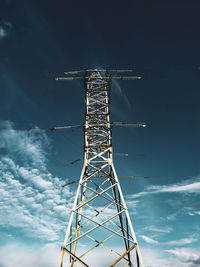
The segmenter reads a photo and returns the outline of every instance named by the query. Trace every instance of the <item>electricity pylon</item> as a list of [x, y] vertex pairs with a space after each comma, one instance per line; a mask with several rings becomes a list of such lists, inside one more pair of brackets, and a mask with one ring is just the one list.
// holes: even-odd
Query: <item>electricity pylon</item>
[[[84, 130], [84, 163], [80, 179], [66, 233], [60, 259], [59, 267], [70, 266], [70, 267], [81, 266], [88, 266], [93, 267], [98, 266], [131, 266], [142, 267], [144, 266], [140, 250], [136, 238], [130, 217], [113, 163], [112, 136], [112, 125], [123, 126], [123, 123], [111, 123], [109, 110], [111, 82], [112, 78], [119, 79], [141, 79], [136, 76], [123, 77], [119, 76], [111, 77], [111, 72], [99, 70], [85, 70], [84, 80], [85, 92], [85, 122], [83, 126]], [[82, 77], [60, 77], [55, 80], [66, 80], [79, 79]], [[145, 127], [145, 124], [134, 124], [138, 127]], [[79, 72], [69, 72], [64, 74], [78, 74]], [[96, 259], [102, 254], [100, 261]]]

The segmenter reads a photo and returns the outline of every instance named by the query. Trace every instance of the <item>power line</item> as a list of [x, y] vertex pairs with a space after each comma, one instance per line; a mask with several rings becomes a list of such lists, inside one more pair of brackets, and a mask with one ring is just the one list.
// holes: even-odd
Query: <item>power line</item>
[[57, 129], [61, 129], [59, 128], [64, 129], [64, 128], [66, 129], [77, 128], [82, 127], [82, 123], [81, 125], [71, 125], [62, 127], [58, 127], [42, 128], [34, 128], [36, 127], [32, 128], [12, 128], [0, 127], [0, 130], [13, 131], [31, 131], [35, 130], [35, 131], [39, 130], [37, 131], [42, 130], [48, 130], [52, 131]]
[[113, 155], [120, 156], [128, 157], [128, 154], [126, 153], [113, 153]]
[[67, 129], [75, 128], [79, 128], [83, 126], [83, 124], [79, 124], [81, 125], [77, 125], [65, 126], [60, 126], [49, 128], [49, 130], [53, 131], [54, 130]]
[[[139, 76], [112, 76], [111, 79], [130, 80], [139, 80], [143, 77]], [[84, 78], [82, 76], [78, 77], [74, 76], [76, 77], [56, 77], [55, 79], [56, 81], [61, 80], [79, 80]], [[102, 79], [106, 79], [103, 81], [107, 81], [105, 80], [109, 78], [105, 76], [106, 77], [102, 77]], [[95, 78], [95, 77], [90, 77], [90, 80], [96, 79]], [[84, 77], [87, 78], [89, 77]], [[88, 82], [91, 83], [90, 81]]]
[[70, 165], [73, 165], [82, 160], [82, 156], [81, 158], [79, 158], [75, 160], [65, 164], [64, 166], [66, 167]]
[[[72, 71], [64, 72], [64, 74], [73, 74], [84, 73], [86, 71], [97, 71], [97, 70], [98, 69], [88, 69], [86, 70], [80, 70]], [[129, 69], [127, 70], [128, 69], [124, 70], [116, 70], [112, 69], [112, 70], [109, 69], [109, 73], [110, 72], [132, 72], [134, 71]], [[101, 72], [105, 72], [108, 71], [108, 70], [103, 69], [99, 69], [98, 71]]]

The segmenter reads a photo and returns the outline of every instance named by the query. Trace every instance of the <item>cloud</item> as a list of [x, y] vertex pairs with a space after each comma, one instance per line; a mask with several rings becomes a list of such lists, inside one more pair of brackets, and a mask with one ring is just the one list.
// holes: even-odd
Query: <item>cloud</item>
[[[24, 244], [15, 242], [11, 244], [0, 247], [0, 266], [3, 267], [11, 267], [15, 266], [26, 267], [36, 267], [34, 266], [41, 267], [52, 267], [58, 265], [59, 258], [60, 254], [60, 249], [53, 243], [51, 243], [44, 245], [39, 246], [29, 245], [24, 246]], [[10, 252], [12, 251], [12, 257], [10, 253]]]
[[122, 89], [119, 83], [115, 80], [113, 80], [113, 86], [115, 90], [115, 91], [126, 104], [129, 110], [131, 109], [131, 105], [127, 96], [123, 90]]
[[178, 248], [171, 250], [167, 250], [167, 252], [174, 256], [176, 256], [177, 259], [180, 260], [181, 263], [187, 263], [187, 265], [181, 265], [180, 263], [180, 266], [188, 266], [193, 267], [200, 266], [200, 249], [188, 248]]
[[180, 246], [193, 243], [194, 242], [198, 241], [198, 239], [192, 238], [185, 238], [181, 239], [173, 241], [166, 242], [165, 245], [170, 246]]
[[3, 20], [2, 23], [2, 25], [0, 25], [0, 39], [2, 39], [6, 37], [9, 33], [9, 32], [13, 26], [11, 22], [6, 20]]
[[178, 267], [198, 267], [199, 265], [200, 255], [200, 251], [199, 249], [191, 248], [178, 248], [171, 250], [160, 250], [157, 246], [156, 248], [152, 246], [150, 247], [152, 248], [144, 248], [142, 249], [142, 253], [144, 261], [145, 266], [148, 267], [171, 267], [169, 266]]
[[[37, 128], [31, 131], [17, 131], [13, 129], [14, 123], [7, 121], [0, 123], [0, 128], [4, 128], [0, 133], [0, 150], [3, 156], [1, 157], [0, 164], [0, 225], [3, 228], [9, 229], [8, 235], [17, 228], [24, 236], [47, 240], [56, 242], [61, 239], [66, 229], [64, 222], [67, 218], [71, 209], [73, 198], [69, 187], [62, 189], [59, 186], [66, 182], [50, 173], [47, 168], [47, 158], [50, 141], [44, 131]], [[58, 189], [50, 190], [55, 187]]]
[[185, 238], [171, 241], [167, 242], [161, 242], [151, 238], [145, 235], [141, 235], [141, 237], [146, 243], [150, 244], [166, 246], [181, 246], [194, 243], [195, 242], [199, 240], [195, 238]]
[[188, 215], [191, 216], [197, 216], [195, 215], [200, 216], [200, 210], [198, 209], [199, 210], [194, 209], [197, 207], [194, 208], [193, 206], [191, 207], [184, 207], [183, 212]]
[[[60, 257], [60, 247], [54, 243], [50, 243], [42, 245], [36, 245], [26, 244], [26, 246], [22, 243], [13, 242], [12, 244], [8, 244], [0, 247], [0, 267], [11, 267], [15, 266], [26, 267], [52, 267], [57, 265]], [[200, 255], [200, 251], [198, 249], [190, 248], [178, 248], [171, 250], [159, 250], [157, 247], [151, 246], [151, 248], [143, 248], [142, 253], [145, 265], [145, 266], [150, 267], [171, 267], [169, 266], [177, 267], [181, 266], [186, 267], [195, 267], [199, 266]], [[86, 262], [91, 266], [100, 267], [109, 265], [108, 262], [103, 262], [109, 252], [105, 252], [108, 250], [101, 249], [99, 253], [93, 252], [92, 257], [85, 259]], [[110, 253], [110, 264], [116, 260], [116, 255]], [[12, 250], [12, 258], [10, 253]]]
[[7, 37], [7, 32], [1, 25], [0, 28], [0, 39], [3, 39], [6, 35]]
[[179, 212], [174, 212], [176, 213], [173, 213], [169, 215], [164, 219], [166, 220], [167, 218], [168, 221], [172, 221], [176, 220], [178, 213]]
[[200, 217], [200, 211], [190, 211], [192, 212], [188, 212], [188, 215], [192, 216], [197, 215], [199, 215]]
[[141, 237], [146, 243], [153, 244], [158, 244], [159, 242], [144, 235], [141, 235]]
[[178, 267], [174, 265], [174, 262], [172, 265], [169, 259], [169, 255], [167, 255], [168, 257], [165, 256], [162, 250], [161, 252], [157, 247], [151, 246], [151, 248], [142, 248], [142, 250], [141, 250], [144, 262], [144, 265], [147, 267], [169, 267], [173, 266], [174, 267]]
[[148, 186], [145, 191], [132, 195], [128, 196], [132, 199], [139, 198], [144, 196], [154, 194], [169, 193], [173, 193], [192, 194], [200, 194], [200, 180], [199, 178], [195, 178], [197, 179], [188, 180], [181, 183], [168, 185], [160, 186], [161, 185]]
[[16, 131], [13, 129], [13, 123], [9, 121], [4, 121], [6, 122], [1, 122], [0, 127], [6, 129], [1, 131], [1, 138], [0, 149], [7, 150], [11, 155], [12, 153], [12, 158], [16, 161], [19, 157], [21, 161], [23, 161], [23, 165], [29, 165], [42, 168], [45, 168], [47, 152], [47, 148], [50, 144], [50, 141], [44, 131], [42, 131], [38, 128], [28, 131]]
[[125, 120], [127, 120], [127, 117], [129, 113], [131, 110], [131, 104], [126, 94], [124, 89], [122, 89], [118, 81], [114, 80], [111, 82], [113, 83], [112, 88], [114, 95], [113, 99], [111, 103], [111, 107], [112, 113], [120, 119]]
[[131, 214], [136, 214], [136, 208], [138, 208], [139, 202], [139, 200], [133, 200], [127, 199], [126, 202], [127, 207], [128, 207], [130, 215]]
[[6, 27], [11, 28], [13, 27], [13, 25], [10, 21], [4, 20], [3, 23]]
[[143, 229], [143, 230], [155, 232], [160, 233], [168, 233], [172, 232], [172, 227], [166, 226], [162, 227], [164, 226], [157, 228], [159, 227], [152, 226], [148, 226]]

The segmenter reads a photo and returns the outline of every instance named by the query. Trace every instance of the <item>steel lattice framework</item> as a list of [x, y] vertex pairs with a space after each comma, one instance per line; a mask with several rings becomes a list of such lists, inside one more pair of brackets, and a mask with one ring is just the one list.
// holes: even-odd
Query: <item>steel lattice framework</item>
[[[62, 249], [59, 267], [70, 266], [88, 266], [92, 267], [99, 266], [135, 266], [140, 267], [144, 266], [141, 254], [120, 185], [113, 163], [112, 138], [112, 125], [110, 118], [109, 106], [110, 102], [111, 77], [109, 72], [97, 70], [85, 71], [84, 81], [85, 91], [85, 113], [84, 136], [84, 163], [74, 203], [69, 221], [64, 243]], [[101, 264], [94, 259], [98, 257], [98, 250], [101, 254], [103, 249], [104, 258]]]

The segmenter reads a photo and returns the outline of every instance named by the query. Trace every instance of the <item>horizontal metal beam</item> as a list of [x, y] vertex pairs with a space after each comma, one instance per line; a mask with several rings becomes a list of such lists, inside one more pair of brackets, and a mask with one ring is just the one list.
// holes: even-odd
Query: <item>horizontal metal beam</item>
[[127, 70], [118, 70], [110, 69], [112, 70], [108, 69], [110, 70], [98, 69], [85, 69], [87, 70], [82, 70], [72, 71], [64, 72], [64, 74], [76, 74], [88, 71], [93, 72], [93, 71], [96, 72], [94, 71], [103, 72], [132, 72], [134, 71], [129, 69]]
[[129, 123], [117, 122], [113, 122], [113, 124], [111, 125], [118, 126], [128, 126], [139, 127], [143, 127], [144, 128], [148, 126], [144, 123]]
[[[100, 79], [103, 84], [106, 81], [104, 80], [103, 79], [109, 80], [110, 79], [114, 79], [129, 80], [139, 80], [143, 77], [139, 76], [118, 76], [108, 77], [104, 76], [106, 77], [101, 77], [101, 80], [99, 77], [99, 81]], [[83, 79], [83, 77], [81, 76], [77, 77], [56, 77], [55, 80], [74, 80]], [[96, 77], [84, 77], [87, 79], [91, 79], [98, 80], [98, 78]], [[90, 83], [88, 80], [87, 83]]]
[[54, 130], [67, 129], [79, 127], [82, 127], [84, 125], [73, 125], [71, 126], [63, 126], [53, 127], [49, 129], [52, 131]]

